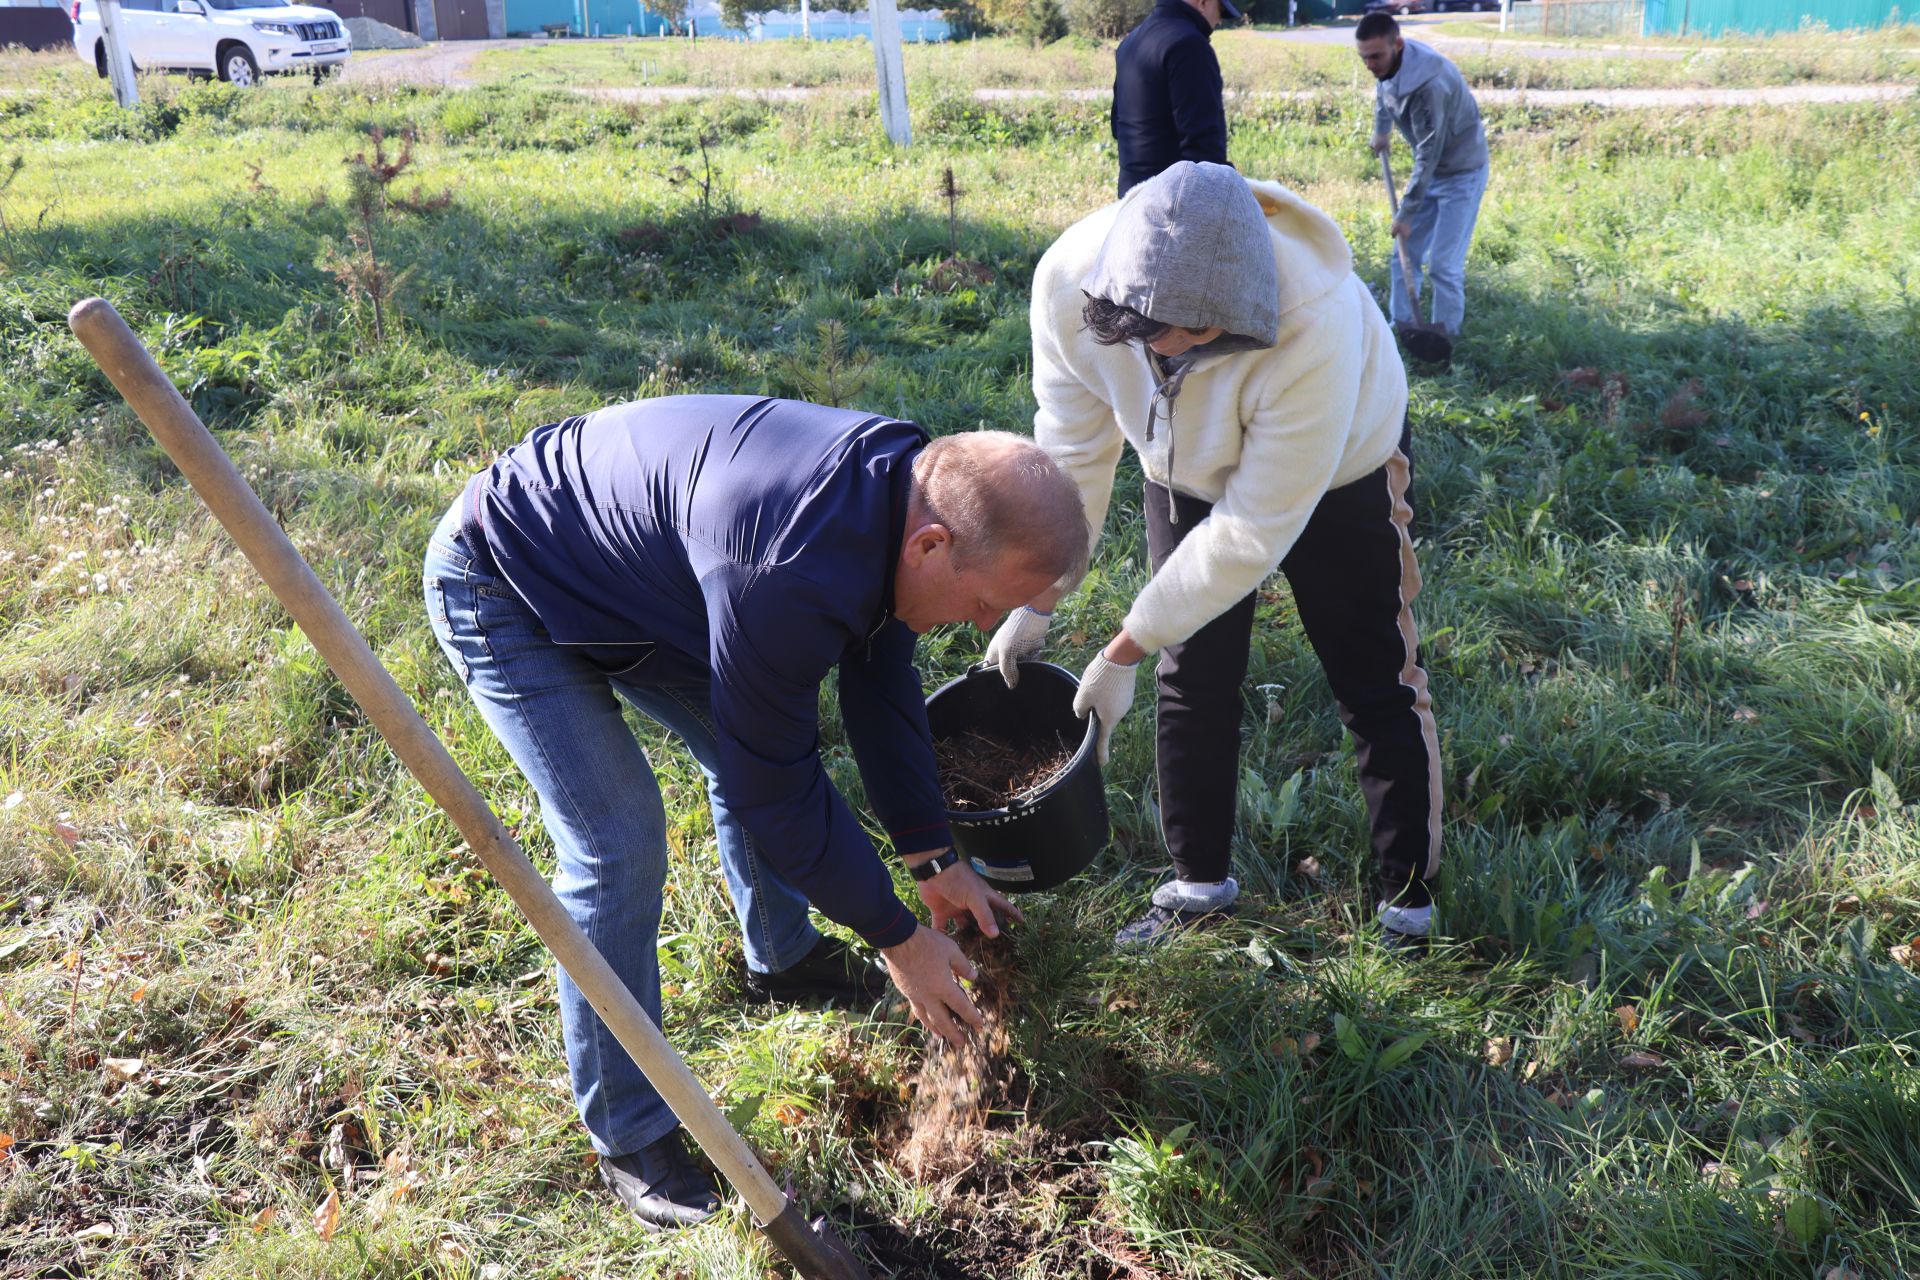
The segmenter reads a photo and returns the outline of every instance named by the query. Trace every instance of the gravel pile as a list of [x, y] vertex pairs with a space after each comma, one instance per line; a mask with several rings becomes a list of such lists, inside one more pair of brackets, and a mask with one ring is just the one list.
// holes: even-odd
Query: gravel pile
[[426, 42], [416, 35], [367, 17], [349, 17], [344, 20], [344, 24], [351, 34], [354, 48], [358, 50], [369, 49], [406, 49], [424, 47]]

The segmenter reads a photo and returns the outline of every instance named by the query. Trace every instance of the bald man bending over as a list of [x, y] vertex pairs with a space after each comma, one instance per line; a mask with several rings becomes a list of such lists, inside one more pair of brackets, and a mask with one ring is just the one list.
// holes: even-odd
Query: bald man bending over
[[[686, 396], [624, 404], [537, 428], [468, 485], [432, 535], [424, 566], [424, 597], [439, 644], [486, 721], [536, 790], [557, 857], [555, 892], [656, 1022], [661, 1014], [656, 943], [668, 860], [663, 804], [647, 758], [622, 718], [625, 703], [680, 736], [705, 774], [722, 867], [744, 937], [748, 996], [764, 1002], [804, 996], [871, 1004], [892, 979], [924, 1026], [957, 1043], [981, 1017], [958, 980], [974, 971], [943, 926], [965, 916], [996, 937], [995, 912], [1021, 914], [953, 854], [914, 655], [915, 634], [947, 622], [981, 627], [1083, 575], [1089, 538], [1078, 489], [1031, 440], [989, 431], [932, 440], [915, 424], [847, 409], [753, 397]], [[690, 1159], [674, 1116], [563, 972], [560, 1007], [573, 1093], [608, 1187], [651, 1227], [693, 1225], [718, 1210], [713, 1177]], [[895, 895], [891, 873], [830, 781], [818, 753], [818, 687], [837, 668], [842, 719], [870, 800], [933, 918], [929, 929]], [[808, 904], [877, 948], [885, 966], [814, 928]]]

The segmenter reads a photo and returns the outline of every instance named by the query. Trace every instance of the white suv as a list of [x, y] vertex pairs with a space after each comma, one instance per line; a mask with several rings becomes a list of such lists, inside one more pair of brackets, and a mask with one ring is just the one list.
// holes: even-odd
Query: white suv
[[[337, 14], [330, 10], [278, 0], [121, 0], [122, 32], [135, 66], [143, 70], [176, 70], [217, 77], [240, 86], [256, 84], [263, 73], [311, 72], [317, 81], [331, 73], [350, 56], [352, 38]], [[96, 0], [74, 0], [71, 11], [75, 52], [104, 78], [108, 73], [103, 30]]]

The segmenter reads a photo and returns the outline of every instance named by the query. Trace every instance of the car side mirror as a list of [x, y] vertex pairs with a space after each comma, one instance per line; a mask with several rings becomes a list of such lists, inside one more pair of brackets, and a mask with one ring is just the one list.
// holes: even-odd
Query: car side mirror
[[201, 0], [178, 0], [177, 12], [184, 15], [192, 15], [205, 17], [207, 12]]

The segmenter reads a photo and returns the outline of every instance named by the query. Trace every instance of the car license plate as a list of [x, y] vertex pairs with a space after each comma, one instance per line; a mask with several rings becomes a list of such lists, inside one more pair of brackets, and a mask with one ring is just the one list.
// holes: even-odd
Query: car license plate
[[319, 54], [328, 54], [340, 52], [345, 46], [339, 42], [329, 42], [314, 46], [312, 52]]

